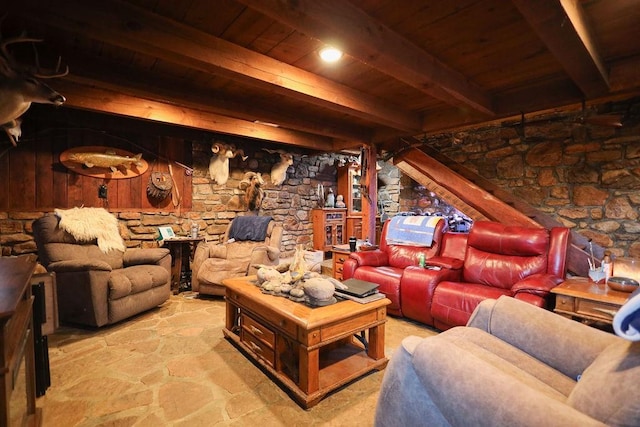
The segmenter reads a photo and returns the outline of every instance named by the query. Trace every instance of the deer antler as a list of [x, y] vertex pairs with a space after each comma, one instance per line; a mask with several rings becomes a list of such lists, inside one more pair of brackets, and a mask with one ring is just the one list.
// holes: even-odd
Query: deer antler
[[[38, 52], [33, 43], [34, 54], [35, 54], [36, 69], [32, 73], [33, 76], [37, 78], [48, 79], [61, 77], [66, 76], [69, 72], [69, 67], [65, 65], [65, 70], [59, 73], [62, 59], [59, 55], [55, 70], [50, 71], [45, 69], [42, 69], [40, 65]], [[46, 74], [42, 73], [47, 70]]]

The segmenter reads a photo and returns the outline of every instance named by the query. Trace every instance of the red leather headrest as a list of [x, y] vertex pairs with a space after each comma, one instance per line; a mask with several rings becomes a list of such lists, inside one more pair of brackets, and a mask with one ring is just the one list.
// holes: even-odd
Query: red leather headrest
[[546, 229], [542, 228], [533, 228], [517, 226], [510, 226], [494, 222], [482, 221], [475, 221], [468, 237], [468, 245], [482, 251], [492, 253], [520, 256], [535, 256], [547, 253], [549, 246], [549, 235]]

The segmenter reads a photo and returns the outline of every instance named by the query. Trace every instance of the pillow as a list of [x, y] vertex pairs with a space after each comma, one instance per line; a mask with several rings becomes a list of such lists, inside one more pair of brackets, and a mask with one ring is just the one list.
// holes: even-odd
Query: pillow
[[640, 399], [637, 394], [638, 384], [640, 384], [640, 343], [621, 341], [607, 347], [583, 373], [577, 384], [569, 396], [567, 403], [574, 408], [610, 426], [631, 426], [640, 424]]

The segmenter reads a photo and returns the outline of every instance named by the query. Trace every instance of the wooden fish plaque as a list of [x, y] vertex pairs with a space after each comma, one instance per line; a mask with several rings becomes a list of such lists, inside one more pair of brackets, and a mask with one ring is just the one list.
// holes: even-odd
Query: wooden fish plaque
[[76, 173], [97, 178], [112, 179], [125, 179], [137, 177], [145, 173], [148, 169], [148, 162], [143, 159], [141, 154], [135, 154], [118, 148], [95, 146], [80, 146], [64, 151], [60, 156], [61, 163], [70, 170]]

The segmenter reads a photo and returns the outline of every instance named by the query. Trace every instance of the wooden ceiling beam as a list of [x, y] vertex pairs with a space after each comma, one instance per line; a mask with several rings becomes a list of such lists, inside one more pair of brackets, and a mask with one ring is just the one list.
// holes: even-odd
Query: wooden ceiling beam
[[595, 44], [592, 31], [578, 0], [548, 0], [542, 1], [520, 0], [511, 0], [543, 42], [586, 97], [590, 98], [600, 96], [609, 91], [609, 82], [607, 70]]
[[340, 48], [351, 56], [408, 85], [430, 96], [449, 104], [457, 105], [462, 104], [472, 109], [490, 115], [494, 114], [490, 96], [461, 73], [451, 68], [367, 14], [349, 2], [340, 0], [238, 0], [242, 3], [301, 32], [323, 41], [328, 44], [336, 40]]
[[545, 81], [525, 87], [494, 94], [494, 103], [496, 110], [496, 115], [493, 119], [489, 120], [483, 115], [474, 111], [455, 108], [434, 110], [425, 112], [424, 132], [429, 134], [454, 130], [459, 130], [466, 127], [475, 126], [484, 123], [488, 124], [501, 121], [507, 118], [541, 111], [556, 107], [560, 107], [581, 102], [583, 98], [580, 91], [571, 80], [565, 77]]
[[98, 88], [76, 84], [65, 80], [56, 81], [56, 89], [65, 94], [67, 100], [64, 106], [87, 110], [103, 112], [192, 128], [274, 142], [327, 152], [333, 150], [333, 142], [330, 138], [279, 128], [257, 124], [248, 121], [237, 119], [187, 107], [169, 104]]
[[264, 123], [277, 123], [279, 127], [332, 138], [351, 140], [365, 143], [371, 139], [372, 133], [370, 129], [349, 124], [339, 123], [330, 123], [325, 120], [321, 121], [305, 117], [298, 112], [291, 112], [280, 107], [253, 100], [247, 103], [245, 99], [237, 99], [225, 94], [205, 92], [175, 79], [170, 79], [149, 73], [122, 67], [115, 70], [105, 62], [92, 58], [83, 57], [79, 55], [68, 55], [63, 51], [62, 56], [71, 60], [66, 62], [73, 71], [64, 79], [76, 83], [129, 94], [138, 97], [161, 102], [167, 102], [177, 105], [184, 105], [190, 108], [228, 116], [252, 122], [258, 120]]
[[210, 35], [187, 26], [120, 1], [108, 0], [90, 4], [79, 0], [70, 0], [48, 7], [34, 0], [25, 0], [24, 7], [19, 12], [29, 18], [37, 20], [44, 25], [49, 25], [77, 33], [83, 37], [99, 40], [112, 45], [141, 52], [166, 61], [190, 67], [201, 71], [219, 75], [309, 103], [321, 107], [398, 129], [419, 131], [421, 123], [420, 116], [346, 86]]

